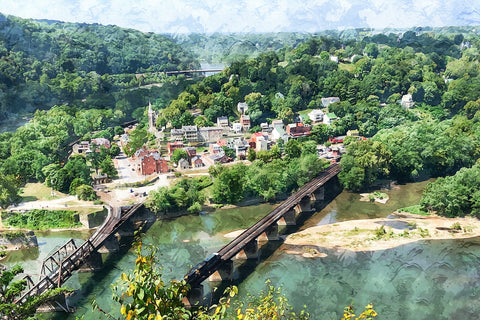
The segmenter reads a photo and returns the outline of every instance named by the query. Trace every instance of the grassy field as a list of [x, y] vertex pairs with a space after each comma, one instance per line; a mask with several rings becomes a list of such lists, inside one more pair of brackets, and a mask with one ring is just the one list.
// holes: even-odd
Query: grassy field
[[26, 202], [40, 200], [51, 200], [60, 198], [66, 196], [66, 195], [57, 191], [54, 191], [54, 195], [52, 195], [52, 188], [47, 187], [45, 184], [39, 183], [27, 183], [22, 189], [21, 194], [20, 194], [22, 198], [22, 202]]
[[355, 65], [353, 64], [348, 64], [340, 63], [338, 66], [339, 69], [342, 70], [349, 71], [347, 72], [353, 73], [354, 69], [355, 69]]

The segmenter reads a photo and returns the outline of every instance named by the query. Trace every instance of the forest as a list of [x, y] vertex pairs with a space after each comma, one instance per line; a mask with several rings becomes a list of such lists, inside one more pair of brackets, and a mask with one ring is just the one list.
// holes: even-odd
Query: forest
[[146, 96], [152, 100], [161, 99], [165, 95], [156, 90], [132, 90], [147, 84], [165, 82], [165, 77], [157, 73], [163, 71], [192, 69], [200, 66], [193, 55], [165, 36], [112, 26], [104, 26], [96, 24], [86, 24], [55, 22], [48, 23], [2, 15], [0, 12], [0, 120], [5, 119], [12, 114], [32, 112], [38, 109], [48, 109], [55, 105], [66, 104], [82, 108], [116, 108], [125, 112], [127, 118], [131, 119], [133, 110], [144, 105]]

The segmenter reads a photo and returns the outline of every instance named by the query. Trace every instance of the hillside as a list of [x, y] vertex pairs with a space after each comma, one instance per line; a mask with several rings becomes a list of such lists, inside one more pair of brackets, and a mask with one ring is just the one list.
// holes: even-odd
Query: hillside
[[[66, 102], [81, 107], [114, 107], [116, 101], [122, 100], [126, 96], [116, 97], [107, 96], [124, 89], [137, 87], [145, 83], [145, 77], [140, 79], [134, 74], [142, 73], [195, 68], [199, 66], [193, 55], [165, 36], [112, 26], [104, 26], [96, 24], [85, 24], [53, 22], [49, 23], [0, 15], [0, 119], [5, 118], [8, 114], [39, 109], [47, 109], [54, 105]], [[82, 102], [86, 98], [88, 104]]]

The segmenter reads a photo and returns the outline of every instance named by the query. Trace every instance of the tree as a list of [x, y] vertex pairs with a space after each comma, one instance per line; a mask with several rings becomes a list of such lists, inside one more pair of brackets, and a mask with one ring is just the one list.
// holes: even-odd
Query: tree
[[88, 201], [92, 201], [98, 198], [92, 186], [86, 185], [79, 185], [75, 190], [76, 195], [77, 195], [80, 200]]
[[0, 207], [5, 208], [12, 203], [19, 202], [21, 198], [18, 193], [19, 193], [19, 185], [20, 187], [19, 181], [12, 176], [6, 176], [0, 173]]
[[117, 177], [118, 173], [118, 172], [114, 165], [113, 161], [110, 156], [108, 156], [100, 163], [99, 167], [101, 170], [102, 174], [104, 174], [111, 178]]
[[391, 152], [384, 143], [377, 141], [367, 140], [365, 141], [357, 141], [348, 145], [347, 148], [347, 154], [342, 157], [341, 162], [342, 170], [339, 174], [339, 179], [343, 186], [349, 190], [358, 191], [365, 187], [367, 187], [372, 184], [378, 177], [388, 175], [392, 156]]
[[231, 167], [225, 167], [215, 179], [213, 185], [212, 196], [212, 200], [217, 203], [230, 204], [235, 204], [239, 202], [243, 199], [244, 193], [244, 185], [245, 173], [247, 169], [246, 165], [241, 164], [237, 164]]
[[185, 159], [186, 160], [188, 159], [188, 155], [186, 151], [183, 149], [175, 149], [171, 157], [170, 156], [170, 160], [176, 163], [181, 159]]
[[23, 272], [23, 268], [17, 265], [8, 270], [8, 269], [1, 272], [0, 277], [0, 317], [3, 319], [17, 320], [30, 319], [35, 313], [37, 308], [43, 304], [54, 300], [56, 296], [67, 291], [65, 288], [59, 288], [47, 291], [39, 295], [30, 296], [24, 304], [16, 304], [15, 302], [21, 295], [23, 291], [27, 286], [27, 280], [23, 279], [19, 280], [15, 280], [15, 276]]
[[297, 158], [300, 156], [301, 152], [301, 147], [299, 142], [295, 139], [289, 139], [285, 145], [285, 152], [288, 158], [292, 159], [293, 158]]
[[251, 162], [253, 162], [256, 158], [256, 153], [255, 149], [251, 148], [248, 149], [247, 159]]

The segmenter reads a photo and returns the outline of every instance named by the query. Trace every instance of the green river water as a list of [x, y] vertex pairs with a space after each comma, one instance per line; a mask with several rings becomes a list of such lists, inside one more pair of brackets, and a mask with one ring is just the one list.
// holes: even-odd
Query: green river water
[[[291, 304], [298, 309], [305, 304], [313, 319], [339, 319], [344, 306], [354, 303], [358, 309], [371, 302], [380, 314], [379, 319], [478, 319], [480, 312], [480, 273], [477, 268], [480, 263], [480, 241], [475, 238], [467, 240], [423, 241], [405, 245], [393, 249], [370, 252], [354, 252], [346, 250], [328, 250], [319, 248], [327, 257], [310, 259], [285, 253], [289, 246], [273, 242], [262, 248], [262, 255], [258, 263], [247, 262], [239, 270], [240, 299], [247, 291], [256, 292], [264, 288], [264, 282], [269, 278], [276, 287], [281, 285]], [[157, 246], [165, 279], [180, 279], [193, 266], [228, 242], [224, 234], [250, 226], [271, 209], [273, 205], [263, 204], [257, 206], [218, 210], [207, 215], [182, 217], [172, 220], [156, 222], [144, 235], [143, 242]], [[135, 255], [131, 248], [126, 247], [121, 253], [104, 256], [104, 268], [98, 273], [75, 273], [65, 285], [77, 291], [69, 301], [78, 307], [74, 315], [59, 314], [54, 319], [71, 319], [84, 315], [84, 319], [101, 319], [101, 314], [91, 312], [90, 301], [94, 296], [102, 309], [117, 315], [119, 307], [112, 305], [110, 285], [117, 280], [122, 272], [128, 272], [133, 266]], [[400, 186], [387, 192], [391, 199], [384, 205], [359, 201], [360, 195], [344, 191], [321, 210], [313, 214], [300, 229], [316, 225], [354, 219], [385, 217], [396, 209], [418, 203], [427, 181]], [[41, 261], [50, 251], [70, 238], [82, 239], [87, 237], [88, 233], [65, 232], [38, 234], [39, 248], [11, 253], [3, 263], [10, 265], [20, 262], [30, 274], [38, 274], [41, 266]], [[209, 284], [205, 283], [205, 292], [209, 292]]]

